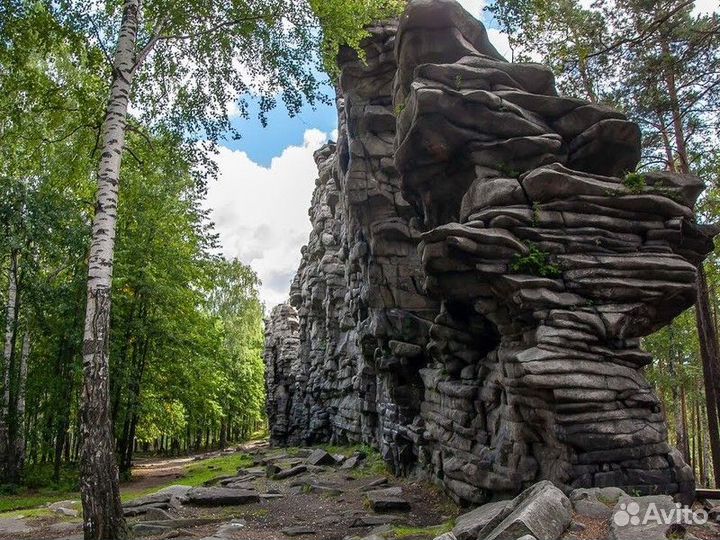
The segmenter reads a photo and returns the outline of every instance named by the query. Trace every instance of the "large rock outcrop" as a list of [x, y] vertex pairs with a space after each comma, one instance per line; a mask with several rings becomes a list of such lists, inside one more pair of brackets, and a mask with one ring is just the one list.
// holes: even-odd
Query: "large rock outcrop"
[[[276, 307], [268, 327], [268, 405], [274, 443], [365, 442], [379, 447], [396, 472], [424, 471], [438, 480], [457, 500], [482, 504], [492, 492], [515, 493], [543, 478], [565, 488], [617, 486], [643, 493], [688, 493], [693, 487], [692, 471], [667, 443], [667, 430], [659, 403], [642, 373], [651, 358], [639, 348], [639, 338], [657, 330], [694, 302], [696, 268], [712, 247], [712, 231], [695, 224], [694, 203], [704, 187], [697, 178], [666, 173], [632, 173], [640, 157], [640, 129], [616, 110], [556, 94], [552, 73], [542, 65], [507, 63], [490, 44], [484, 27], [452, 0], [412, 1], [399, 23], [374, 26], [365, 44], [366, 64], [350, 50], [340, 53], [339, 141], [315, 154], [320, 173], [310, 212], [313, 229], [291, 292], [291, 306]], [[297, 359], [279, 359], [277, 328], [283, 329], [299, 318]]]

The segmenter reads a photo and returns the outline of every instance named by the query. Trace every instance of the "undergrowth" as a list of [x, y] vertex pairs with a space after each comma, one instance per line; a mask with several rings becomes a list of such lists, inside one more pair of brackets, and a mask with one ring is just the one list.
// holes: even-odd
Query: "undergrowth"
[[547, 278], [552, 278], [559, 277], [561, 273], [560, 266], [550, 262], [550, 254], [541, 250], [533, 244], [528, 244], [529, 253], [525, 255], [516, 254], [511, 263], [511, 269], [516, 272]]

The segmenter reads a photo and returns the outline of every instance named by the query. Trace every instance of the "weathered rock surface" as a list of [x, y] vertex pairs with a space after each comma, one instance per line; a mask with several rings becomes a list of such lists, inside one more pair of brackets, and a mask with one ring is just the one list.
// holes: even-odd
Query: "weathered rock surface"
[[380, 512], [406, 511], [410, 509], [410, 503], [403, 497], [401, 488], [397, 487], [393, 487], [385, 489], [366, 492], [366, 497], [373, 511]]
[[640, 131], [624, 115], [607, 107], [557, 95], [551, 70], [537, 64], [508, 63], [489, 44], [484, 27], [452, 0], [414, 0], [399, 22], [374, 25], [364, 45], [367, 63], [347, 49], [339, 54], [339, 141], [316, 152], [319, 175], [309, 212], [313, 228], [287, 304], [274, 309], [268, 321], [266, 358], [271, 436], [274, 444], [363, 443], [374, 445], [397, 474], [419, 469], [436, 478], [456, 500], [482, 505], [493, 494], [516, 495], [542, 477], [565, 489], [617, 486], [634, 493], [690, 493], [694, 486], [691, 470], [667, 443], [667, 429], [659, 404], [642, 372], [652, 358], [639, 348], [639, 339], [666, 324], [694, 301], [696, 267], [710, 251], [715, 230], [695, 223], [694, 204], [704, 186], [698, 178], [667, 173], [632, 174], [640, 155]]
[[479, 536], [477, 535], [491, 523], [496, 521], [499, 516], [507, 515], [509, 509], [511, 508], [512, 502], [508, 500], [485, 504], [469, 512], [458, 517], [452, 532], [458, 540], [473, 540]]
[[219, 487], [211, 487], [207, 488], [195, 488], [189, 491], [187, 495], [187, 503], [200, 506], [219, 506], [240, 505], [258, 502], [261, 499], [256, 491], [244, 489], [235, 489]]
[[322, 449], [315, 449], [312, 454], [306, 458], [306, 463], [313, 466], [331, 465], [335, 465], [336, 461], [334, 457], [326, 451]]
[[542, 540], [554, 540], [560, 537], [571, 522], [572, 508], [570, 501], [561, 491], [550, 482], [542, 481], [528, 489], [512, 500], [486, 504], [466, 514], [459, 516], [452, 532], [458, 540], [512, 540], [529, 535]]

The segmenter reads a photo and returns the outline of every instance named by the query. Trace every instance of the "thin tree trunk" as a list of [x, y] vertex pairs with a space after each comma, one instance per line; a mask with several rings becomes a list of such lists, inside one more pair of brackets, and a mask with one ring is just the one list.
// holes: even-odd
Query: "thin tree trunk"
[[682, 425], [679, 431], [682, 437], [681, 444], [679, 444], [681, 451], [685, 457], [685, 461], [692, 467], [693, 460], [693, 456], [690, 451], [689, 438], [688, 417], [687, 412], [687, 402], [685, 388], [681, 383], [680, 390], [680, 418]]
[[18, 281], [17, 256], [14, 251], [10, 256], [10, 264], [8, 280], [8, 295], [6, 307], [6, 326], [4, 340], [2, 382], [3, 386], [2, 401], [0, 405], [0, 482], [8, 481], [11, 456], [10, 425], [10, 397], [11, 375], [14, 352], [18, 305]]
[[114, 452], [114, 440], [110, 415], [109, 354], [109, 335], [112, 275], [117, 216], [120, 168], [124, 144], [127, 113], [132, 83], [139, 16], [139, 0], [124, 0], [121, 25], [113, 65], [113, 76], [102, 131], [101, 157], [98, 170], [98, 190], [96, 210], [92, 227], [83, 346], [83, 367], [84, 375], [81, 405], [81, 432], [80, 483], [84, 517], [84, 540], [123, 540], [129, 537], [120, 499], [118, 468]]
[[705, 391], [708, 422], [708, 431], [710, 439], [711, 455], [714, 478], [716, 485], [720, 476], [720, 436], [718, 422], [717, 397], [714, 384], [720, 373], [716, 373], [715, 364], [718, 354], [718, 343], [715, 328], [711, 323], [711, 317], [708, 299], [707, 282], [704, 269], [701, 263], [698, 268], [698, 288], [696, 306], [696, 320], [699, 336], [700, 348], [703, 365]]
[[138, 414], [138, 409], [140, 402], [140, 395], [141, 385], [150, 345], [149, 339], [145, 338], [141, 346], [142, 351], [132, 356], [138, 360], [131, 366], [132, 372], [130, 384], [128, 388], [129, 395], [128, 400], [128, 409], [126, 415], [126, 422], [123, 432], [123, 440], [120, 449], [122, 459], [121, 462], [121, 470], [124, 474], [130, 472], [134, 448], [134, 442], [137, 425], [139, 419]]
[[701, 480], [699, 485], [706, 486], [706, 478], [704, 456], [704, 433], [702, 427], [702, 418], [701, 414], [700, 399], [695, 399], [695, 413], [696, 435], [697, 459], [699, 476]]
[[18, 370], [18, 378], [17, 401], [15, 411], [15, 424], [13, 432], [13, 440], [11, 441], [12, 453], [12, 457], [10, 461], [10, 469], [8, 477], [11, 483], [19, 483], [23, 472], [25, 460], [25, 423], [26, 401], [26, 388], [28, 361], [30, 350], [30, 334], [26, 331], [24, 336], [23, 343]]

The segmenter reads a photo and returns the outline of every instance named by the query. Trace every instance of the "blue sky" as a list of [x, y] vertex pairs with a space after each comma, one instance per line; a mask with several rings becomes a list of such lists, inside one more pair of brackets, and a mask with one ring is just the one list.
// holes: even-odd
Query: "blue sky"
[[[259, 108], [256, 102], [250, 102], [248, 119], [237, 118], [233, 123], [242, 135], [242, 139], [225, 141], [223, 145], [233, 150], [244, 151], [255, 162], [266, 167], [270, 166], [272, 158], [280, 156], [286, 147], [303, 145], [305, 131], [309, 129], [317, 129], [325, 133], [330, 133], [337, 128], [337, 114], [334, 105], [318, 104], [314, 109], [307, 104], [298, 115], [290, 118], [282, 102], [268, 115], [268, 126], [264, 128], [258, 119]], [[329, 95], [333, 88], [328, 85], [325, 92]]]

